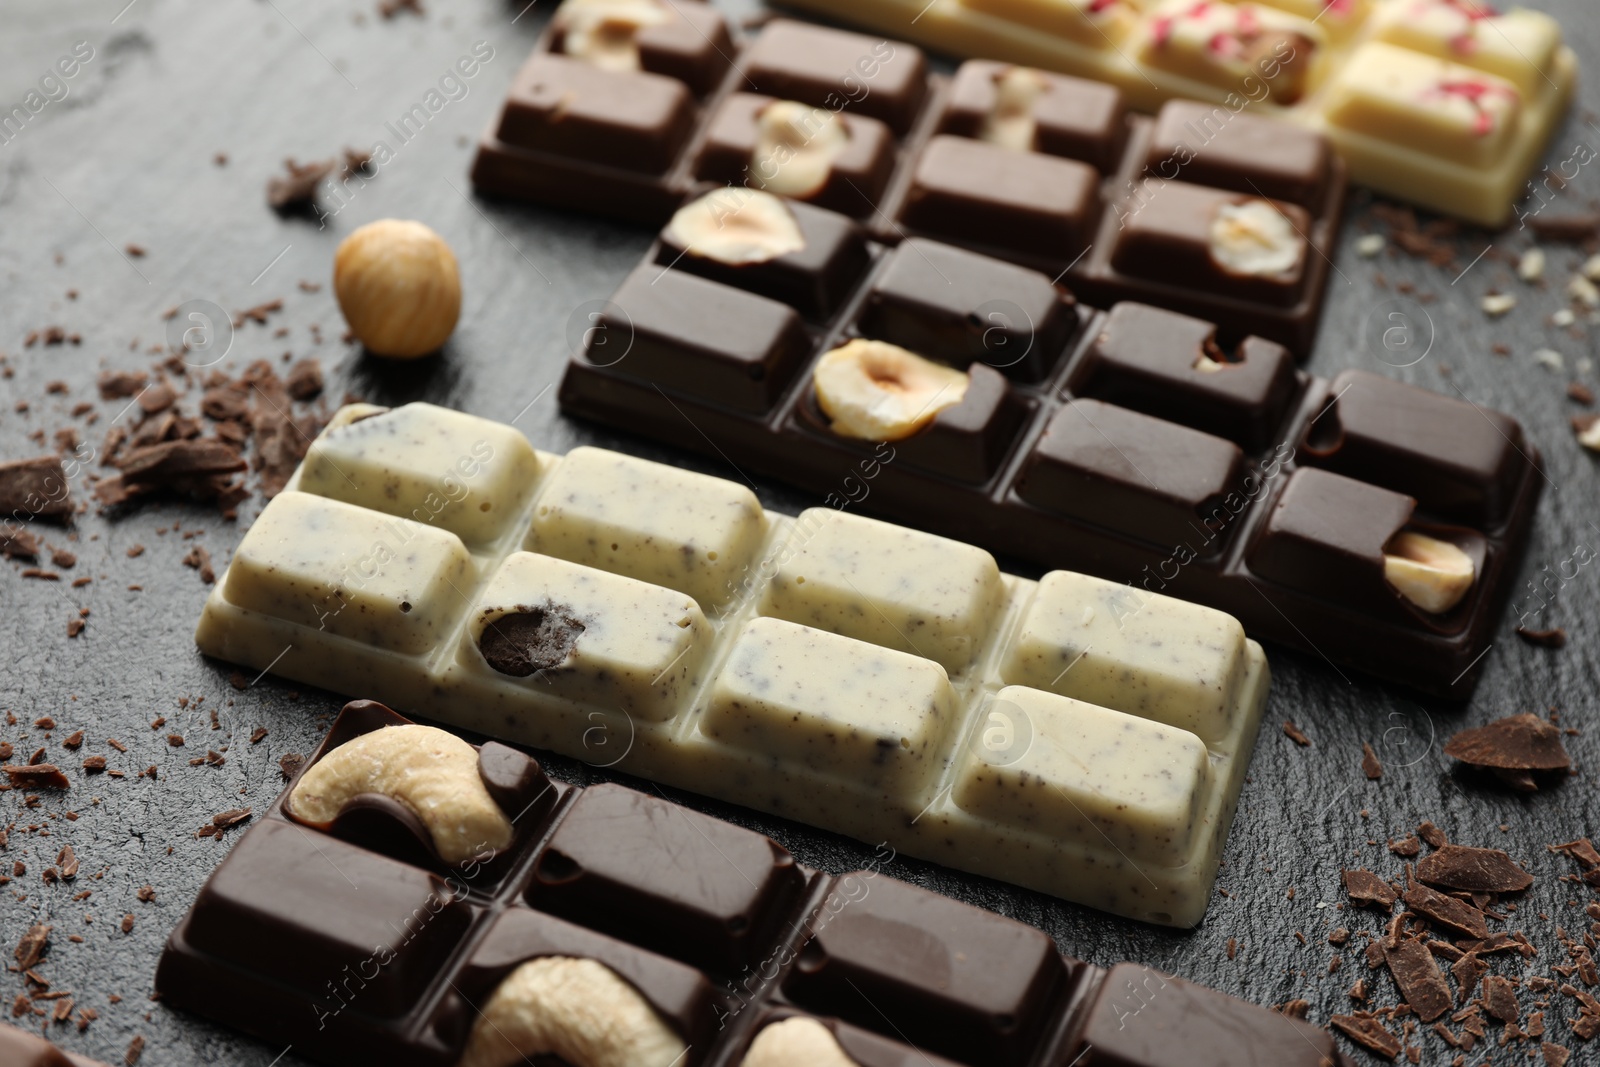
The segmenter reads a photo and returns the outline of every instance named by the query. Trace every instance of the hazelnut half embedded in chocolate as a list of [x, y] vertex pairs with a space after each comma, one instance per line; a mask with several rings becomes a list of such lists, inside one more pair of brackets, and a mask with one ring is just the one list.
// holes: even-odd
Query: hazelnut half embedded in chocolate
[[1231, 274], [1261, 277], [1288, 274], [1300, 263], [1306, 243], [1286, 215], [1267, 199], [1253, 198], [1219, 205], [1212, 219], [1209, 234], [1209, 253], [1214, 262]]
[[901, 347], [879, 341], [856, 339], [826, 353], [818, 362], [812, 376], [819, 408], [832, 420], [832, 430], [842, 436], [877, 441], [893, 441], [909, 437], [928, 425], [942, 410], [960, 403], [965, 396], [969, 379], [966, 373], [932, 362]]
[[640, 30], [667, 22], [673, 15], [660, 0], [568, 0], [558, 8], [553, 20], [556, 29], [563, 34], [561, 49], [563, 53], [586, 61], [604, 70], [633, 71], [641, 69], [641, 59], [637, 39]]
[[1412, 531], [1403, 531], [1392, 539], [1384, 551], [1384, 577], [1403, 597], [1424, 611], [1435, 614], [1446, 612], [1458, 605], [1473, 585], [1476, 575], [1474, 561], [1456, 545]]
[[777, 194], [803, 200], [815, 195], [825, 187], [831, 175], [834, 161], [848, 146], [849, 132], [836, 112], [791, 101], [777, 101], [764, 108], [757, 119], [757, 138], [751, 160], [753, 184]]
[[685, 249], [686, 254], [732, 266], [742, 266], [764, 263], [803, 249], [805, 242], [792, 211], [777, 196], [757, 190], [728, 187], [715, 190], [685, 205], [674, 214], [663, 234], [664, 239]]
[[1017, 151], [1030, 151], [1034, 149], [1037, 124], [1034, 115], [1035, 103], [1049, 86], [1045, 77], [1040, 71], [1022, 67], [1009, 67], [995, 77], [995, 99], [979, 134], [979, 139]]

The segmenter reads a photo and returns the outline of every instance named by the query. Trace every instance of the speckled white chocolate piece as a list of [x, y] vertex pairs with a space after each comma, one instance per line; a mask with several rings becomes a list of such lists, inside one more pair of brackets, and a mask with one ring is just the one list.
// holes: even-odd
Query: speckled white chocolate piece
[[711, 636], [705, 617], [693, 599], [676, 591], [538, 554], [519, 551], [509, 556], [484, 588], [462, 640], [461, 659], [483, 671], [499, 675], [480, 652], [484, 634], [510, 613], [542, 611], [582, 625], [564, 659], [521, 679], [524, 685], [542, 687], [571, 700], [620, 705], [647, 722], [671, 719], [694, 684]]
[[799, 517], [801, 531], [767, 588], [760, 610], [765, 614], [935, 660], [953, 674], [966, 669], [974, 660], [1004, 601], [1004, 589], [994, 557], [973, 546], [887, 523], [823, 508], [812, 508]]
[[1009, 825], [1041, 831], [1091, 847], [1107, 842], [1132, 860], [1167, 867], [1184, 861], [1193, 851], [1204, 813], [1202, 803], [1210, 787], [1209, 753], [1200, 739], [1190, 732], [1076, 700], [1018, 686], [1008, 686], [995, 696], [996, 729], [1008, 718], [1025, 718], [1031, 742], [1019, 753], [1002, 744], [992, 756], [981, 742], [970, 746], [956, 779], [953, 798], [964, 811]]
[[999, 671], [1007, 684], [1030, 686], [1191, 731], [1210, 743], [1219, 740], [1228, 732], [1240, 682], [1247, 668], [1247, 641], [1238, 620], [1217, 610], [1073, 572], [1057, 571], [1043, 577]]
[[285, 492], [261, 514], [239, 545], [221, 585], [231, 604], [361, 643], [402, 653], [424, 652], [448, 635], [471, 587], [471, 559], [455, 535], [426, 525], [302, 493]]
[[608, 570], [687, 593], [711, 611], [731, 597], [767, 531], [762, 509], [748, 487], [595, 448], [579, 447], [567, 455], [539, 500], [526, 548]]
[[930, 779], [939, 746], [954, 719], [954, 696], [943, 669], [927, 660], [776, 619], [756, 617], [739, 634], [712, 691], [701, 729], [709, 736], [739, 748], [798, 763], [817, 772], [891, 791], [895, 795], [913, 795]]
[[469, 544], [493, 541], [518, 520], [538, 475], [538, 458], [526, 439], [513, 429], [440, 407], [418, 403], [391, 410], [369, 405], [352, 405], [342, 410], [309, 448], [300, 473], [301, 490], [450, 530]]
[[[1220, 613], [1059, 571], [1036, 583], [1000, 573], [982, 550], [819, 508], [796, 519], [765, 513], [742, 486], [594, 449], [579, 449], [564, 458], [539, 452], [532, 481], [506, 491], [524, 502], [505, 534], [468, 550], [452, 532], [304, 493], [304, 472], [266, 508], [208, 600], [195, 636], [204, 653], [478, 732], [767, 811], [918, 856], [1147, 921], [1187, 927], [1203, 918], [1267, 695], [1268, 674], [1262, 650]], [[400, 531], [410, 540], [361, 592], [366, 612], [349, 607], [320, 630], [314, 596], [334, 585], [346, 557]], [[487, 665], [478, 641], [496, 619], [516, 635], [505, 674]], [[395, 412], [424, 435], [437, 410], [414, 405]], [[1053, 808], [1065, 795], [1088, 815], [1073, 824]], [[992, 781], [971, 774], [974, 755], [1002, 772]], [[504, 428], [470, 418], [461, 428], [472, 436]], [[553, 639], [545, 619], [581, 621], [581, 632], [563, 622]], [[539, 615], [519, 631], [508, 613]], [[375, 445], [367, 459], [381, 471], [384, 451]], [[1090, 652], [1063, 674], [1075, 649]]]
[[[1518, 8], [1484, 19], [1447, 0], [797, 0], [795, 6], [955, 56], [988, 59], [1105, 81], [1121, 89], [1132, 109], [1153, 112], [1170, 99], [1191, 99], [1219, 105], [1219, 123], [1238, 113], [1275, 115], [1328, 134], [1349, 165], [1350, 181], [1493, 228], [1505, 224], [1532, 178], [1569, 102], [1577, 77], [1577, 55], [1562, 42], [1561, 26], [1546, 14]], [[1337, 125], [1331, 118], [1339, 83], [1357, 81], [1351, 62], [1365, 45], [1381, 41], [1507, 80], [1520, 94], [1502, 149], [1477, 155], [1451, 144], [1442, 155], [1416, 143]], [[1277, 61], [1289, 54], [1291, 48], [1296, 66], [1286, 74]]]

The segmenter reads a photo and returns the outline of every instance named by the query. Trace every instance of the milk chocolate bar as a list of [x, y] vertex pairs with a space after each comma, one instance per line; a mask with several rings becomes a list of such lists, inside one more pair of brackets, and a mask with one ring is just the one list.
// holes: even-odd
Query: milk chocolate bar
[[[195, 637], [202, 652], [343, 693], [358, 693], [480, 733], [585, 759], [1146, 921], [1188, 927], [1202, 918], [1266, 697], [1269, 676], [1262, 650], [1224, 613], [1065, 571], [1032, 582], [1003, 573], [983, 549], [821, 506], [792, 519], [765, 511], [746, 486], [589, 447], [560, 457], [536, 451], [513, 428], [422, 403], [389, 410], [359, 404], [342, 409], [310, 447], [301, 468], [249, 529], [204, 609]], [[608, 891], [590, 884], [571, 906], [600, 906]]]
[[[403, 1067], [496, 1067], [517, 1063], [628, 1064], [632, 1067], [1037, 1067], [1065, 1063], [1113, 1067], [1237, 1067], [1347, 1067], [1328, 1031], [1136, 964], [1099, 968], [1064, 955], [1035, 928], [892, 879], [874, 867], [837, 876], [803, 866], [773, 840], [655, 796], [612, 784], [577, 787], [548, 779], [533, 758], [496, 744], [477, 749], [440, 729], [414, 724], [371, 700], [348, 704], [320, 749], [220, 864], [170, 938], [156, 975], [156, 989], [168, 1007], [197, 1012], [329, 1064], [381, 1062]], [[445, 863], [433, 836], [450, 817], [424, 801], [444, 797], [492, 807], [513, 844], [482, 847], [466, 862]], [[331, 825], [306, 814], [343, 786]], [[416, 771], [415, 755], [449, 755], [449, 770]]]
[[685, 17], [719, 19], [699, 4], [630, 0], [616, 26], [626, 52], [629, 27], [653, 11], [663, 21], [637, 29], [637, 63], [573, 55], [564, 27], [619, 0], [569, 0], [515, 82], [503, 112], [479, 149], [473, 177], [477, 190], [660, 225], [688, 198], [714, 184], [767, 192], [852, 217], [887, 245], [915, 235], [967, 247], [1062, 278], [1083, 298], [1103, 305], [1129, 298], [1209, 319], [1230, 343], [1251, 335], [1276, 340], [1304, 356], [1313, 342], [1344, 204], [1346, 166], [1325, 136], [1252, 114], [1229, 114], [1193, 101], [1172, 100], [1153, 118], [1130, 115], [1123, 90], [1104, 83], [981, 60], [965, 63], [952, 79], [932, 75], [915, 46], [780, 19], [769, 22], [749, 43], [702, 56], [721, 75], [721, 88], [707, 93], [704, 80], [670, 75], [646, 53], [646, 36]]
[[[685, 207], [606, 306], [593, 354], [575, 353], [558, 395], [567, 410], [764, 472], [850, 506], [1050, 568], [1067, 567], [1126, 584], [1129, 597], [1164, 592], [1229, 612], [1254, 635], [1433, 694], [1461, 698], [1471, 693], [1509, 588], [1543, 480], [1538, 452], [1512, 417], [1357, 370], [1324, 381], [1299, 371], [1288, 349], [1257, 336], [1228, 344], [1213, 323], [1130, 301], [1094, 311], [1043, 274], [916, 236], [886, 248], [842, 216], [823, 226], [819, 209], [744, 190], [718, 190]], [[721, 215], [728, 230], [713, 230], [704, 219]], [[735, 256], [719, 233], [738, 233]]]
[[834, 19], [890, 33], [951, 55], [982, 58], [1091, 78], [1119, 88], [1136, 109], [1153, 112], [1174, 98], [1202, 101], [1208, 125], [1227, 125], [1247, 113], [1274, 117], [1326, 135], [1349, 165], [1351, 180], [1422, 206], [1494, 228], [1506, 224], [1523, 193], [1535, 192], [1532, 174], [1569, 103], [1577, 75], [1577, 59], [1551, 16], [1519, 7], [1503, 12], [1480, 0], [934, 0], [801, 0], [794, 5]]

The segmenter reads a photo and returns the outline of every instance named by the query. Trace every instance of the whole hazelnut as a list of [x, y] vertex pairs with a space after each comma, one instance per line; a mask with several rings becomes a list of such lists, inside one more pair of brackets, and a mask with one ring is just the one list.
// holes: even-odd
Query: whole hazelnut
[[461, 288], [456, 258], [447, 243], [429, 227], [413, 220], [383, 219], [360, 227], [342, 241], [335, 254], [333, 284], [339, 306], [353, 334], [375, 355], [397, 358], [416, 358], [435, 351], [449, 338], [458, 320], [461, 303]]

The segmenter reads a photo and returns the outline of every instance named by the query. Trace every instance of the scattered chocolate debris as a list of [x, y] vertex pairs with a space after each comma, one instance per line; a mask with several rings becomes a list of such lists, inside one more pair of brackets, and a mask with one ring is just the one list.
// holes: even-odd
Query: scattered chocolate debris
[[125, 934], [131, 933], [135, 923], [135, 917], [132, 913], [128, 913], [123, 916], [120, 925], [121, 931]]
[[134, 396], [144, 389], [149, 380], [149, 375], [142, 371], [107, 371], [100, 374], [97, 380], [97, 385], [100, 397], [104, 400], [125, 399]]
[[319, 361], [312, 359], [304, 359], [291, 366], [285, 378], [285, 387], [292, 398], [302, 402], [310, 401], [320, 395], [324, 388], [324, 381]]
[[198, 571], [199, 576], [203, 583], [209, 585], [214, 583], [216, 577], [209, 552], [202, 546], [194, 544], [182, 561], [184, 565]]
[[1524, 890], [1533, 883], [1533, 876], [1524, 870], [1503, 850], [1447, 844], [1419, 861], [1416, 868], [1416, 878], [1432, 886], [1476, 892], [1504, 893]]
[[1447, 1012], [1450, 1008], [1452, 1000], [1449, 988], [1435, 958], [1420, 941], [1407, 939], [1385, 946], [1385, 961], [1406, 1001], [1423, 1022], [1430, 1022]]
[[1541, 1051], [1546, 1067], [1566, 1067], [1571, 1055], [1568, 1049], [1545, 1041], [1541, 1046]]
[[302, 165], [291, 158], [285, 161], [285, 175], [272, 177], [267, 184], [267, 201], [270, 207], [280, 212], [286, 212], [311, 206], [315, 201], [318, 187], [333, 171], [336, 165], [334, 160], [318, 161]]
[[1335, 1015], [1330, 1018], [1330, 1024], [1358, 1044], [1372, 1052], [1392, 1061], [1401, 1051], [1401, 1042], [1381, 1024], [1377, 1016], [1369, 1012], [1359, 1012], [1352, 1015]]
[[96, 755], [85, 758], [83, 762], [83, 769], [89, 773], [99, 773], [106, 769], [107, 762], [105, 757]]
[[37, 536], [18, 525], [8, 522], [0, 522], [0, 555], [9, 559], [32, 560], [37, 559], [40, 545]]
[[55, 764], [39, 763], [24, 766], [6, 765], [0, 768], [8, 777], [13, 788], [34, 789], [68, 789], [71, 785], [65, 774]]
[[60, 870], [60, 877], [65, 880], [72, 880], [77, 874], [79, 867], [79, 862], [71, 845], [63, 846], [56, 858], [56, 862]]
[[1535, 646], [1556, 649], [1565, 647], [1567, 640], [1567, 633], [1564, 628], [1558, 627], [1543, 629], [1533, 629], [1520, 626], [1514, 631], [1527, 643]]
[[263, 727], [257, 727], [252, 732], [249, 738], [250, 744], [257, 744], [268, 735], [268, 730]]
[[306, 756], [296, 753], [291, 753], [283, 756], [279, 761], [282, 777], [287, 780], [293, 777], [298, 771], [305, 760]]
[[1285, 721], [1282, 725], [1283, 733], [1296, 744], [1302, 747], [1310, 747], [1311, 741], [1296, 724], [1291, 721]]
[[1373, 748], [1369, 743], [1363, 742], [1362, 746], [1363, 752], [1361, 767], [1363, 773], [1368, 780], [1377, 780], [1382, 778], [1383, 769]]
[[1470, 998], [1479, 981], [1488, 972], [1488, 965], [1482, 961], [1476, 952], [1467, 952], [1451, 966], [1451, 971], [1458, 987], [1459, 1000], [1464, 1003]]
[[1343, 879], [1347, 894], [1353, 903], [1364, 906], [1377, 906], [1384, 910], [1390, 910], [1399, 896], [1398, 891], [1371, 871], [1364, 869], [1347, 869], [1342, 872]]
[[74, 509], [70, 496], [70, 488], [59, 456], [54, 454], [0, 464], [0, 511], [18, 519], [37, 517], [64, 521], [72, 515]]
[[141, 1035], [135, 1035], [130, 1042], [124, 1057], [124, 1067], [134, 1067], [142, 1055], [146, 1039]]

